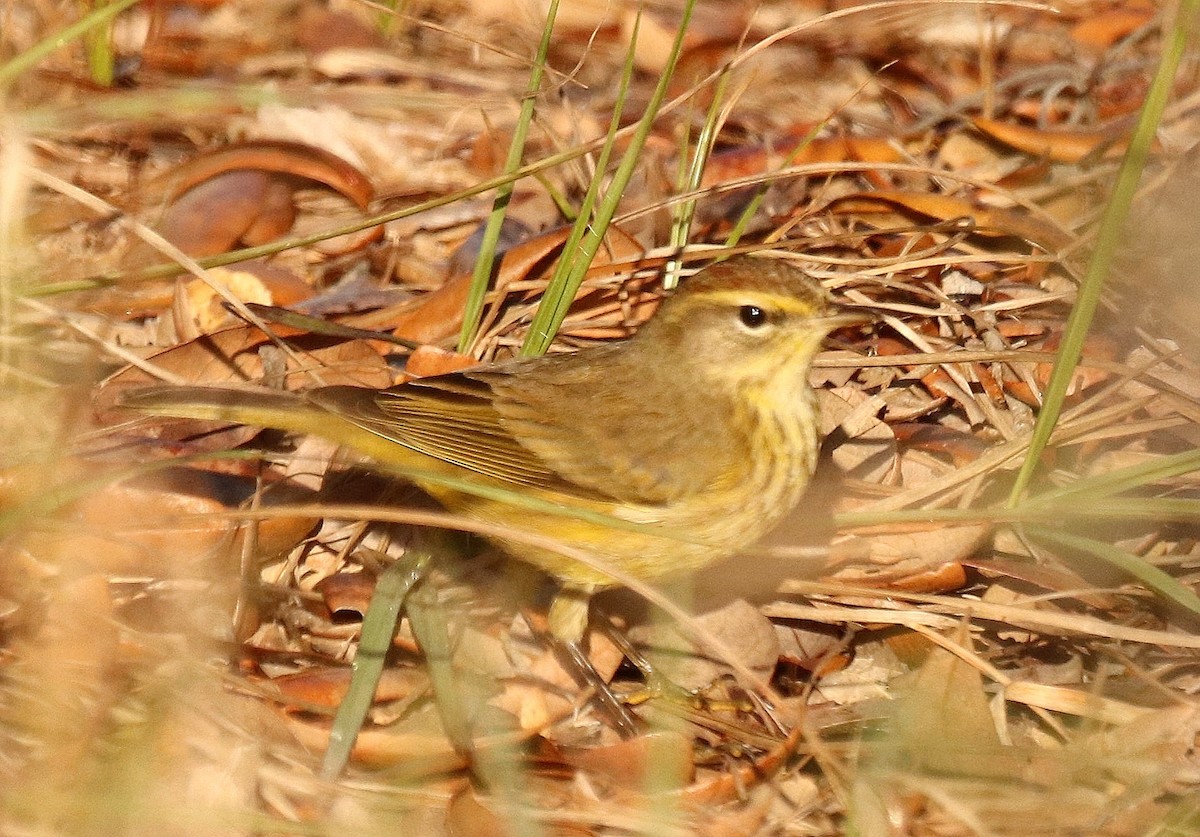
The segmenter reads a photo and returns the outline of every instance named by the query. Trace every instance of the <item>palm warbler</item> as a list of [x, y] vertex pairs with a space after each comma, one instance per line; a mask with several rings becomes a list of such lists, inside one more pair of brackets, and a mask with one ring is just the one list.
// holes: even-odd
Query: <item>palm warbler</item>
[[[122, 403], [145, 412], [263, 426], [322, 436], [366, 455], [380, 465], [515, 490], [566, 509], [598, 513], [645, 526], [614, 528], [598, 522], [520, 507], [419, 477], [414, 480], [446, 508], [469, 517], [538, 533], [589, 551], [640, 579], [696, 569], [752, 543], [798, 503], [817, 460], [818, 436], [814, 394], [806, 377], [812, 360], [829, 330], [864, 318], [834, 312], [817, 282], [781, 261], [744, 257], [713, 265], [687, 281], [631, 339], [567, 354], [523, 359], [409, 382], [383, 391], [345, 386], [322, 387], [300, 394], [261, 390], [160, 386], [128, 393]], [[500, 547], [556, 576], [563, 586], [549, 614], [553, 635], [577, 642], [587, 625], [587, 602], [594, 591], [614, 584], [605, 574], [546, 550], [502, 539]]]

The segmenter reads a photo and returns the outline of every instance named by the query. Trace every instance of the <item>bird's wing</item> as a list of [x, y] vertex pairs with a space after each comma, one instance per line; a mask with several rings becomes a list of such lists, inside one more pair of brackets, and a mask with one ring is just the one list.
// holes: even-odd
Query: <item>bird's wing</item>
[[599, 347], [583, 350], [597, 354], [592, 363], [582, 364], [546, 357], [536, 366], [537, 386], [524, 385], [517, 375], [497, 375], [488, 369], [473, 373], [489, 382], [495, 394], [493, 405], [505, 430], [561, 477], [576, 485], [624, 503], [657, 506], [723, 487], [728, 475], [736, 472], [736, 441], [719, 429], [728, 424], [718, 412], [719, 404], [704, 388], [653, 376], [651, 366], [639, 364], [635, 368], [639, 375], [632, 383], [626, 375], [612, 374], [632, 367], [616, 355], [620, 347]]
[[374, 391], [353, 387], [326, 387], [311, 391], [308, 396], [314, 403], [380, 437], [419, 454], [498, 480], [521, 486], [568, 492], [577, 495], [598, 496], [593, 492], [566, 479], [519, 441], [505, 428], [494, 404], [495, 393], [487, 382], [461, 372], [415, 380], [387, 390]]
[[[501, 366], [418, 379], [388, 390], [373, 391], [350, 387], [325, 387], [308, 394], [319, 405], [383, 439], [420, 454], [507, 483], [563, 493], [579, 498], [657, 506], [689, 495], [719, 488], [734, 469], [738, 448], [727, 435], [713, 430], [723, 426], [710, 398], [699, 387], [677, 387], [670, 398], [653, 399], [645, 392], [630, 392], [628, 382], [590, 371], [614, 366], [611, 347], [595, 347], [589, 364], [558, 355], [510, 362]], [[660, 380], [645, 390], [658, 393], [674, 385]]]

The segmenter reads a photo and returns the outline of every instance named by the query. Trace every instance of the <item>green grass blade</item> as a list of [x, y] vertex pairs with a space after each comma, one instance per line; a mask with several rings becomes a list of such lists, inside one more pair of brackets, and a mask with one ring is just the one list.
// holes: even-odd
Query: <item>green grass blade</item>
[[1042, 524], [1072, 521], [1119, 520], [1137, 520], [1190, 522], [1200, 520], [1200, 499], [1178, 498], [1153, 498], [1102, 497], [1092, 500], [1072, 499], [1069, 507], [1032, 502], [1024, 502], [1014, 508], [1000, 507], [977, 508], [910, 509], [879, 512], [844, 512], [833, 515], [833, 524], [838, 531], [867, 527], [929, 525], [962, 525], [1014, 523]]
[[351, 684], [337, 711], [331, 731], [329, 744], [322, 763], [321, 776], [330, 781], [340, 776], [350, 758], [353, 746], [373, 701], [405, 598], [422, 575], [431, 557], [426, 553], [411, 553], [387, 568], [379, 577], [364, 619], [359, 646], [352, 667]]
[[1025, 503], [1037, 505], [1057, 504], [1069, 499], [1073, 503], [1085, 502], [1090, 499], [1108, 497], [1123, 491], [1137, 488], [1163, 480], [1200, 470], [1200, 450], [1189, 450], [1179, 453], [1156, 458], [1135, 465], [1117, 469], [1104, 474], [1076, 481], [1064, 487], [1029, 498]]
[[1200, 598], [1187, 587], [1168, 574], [1138, 557], [1109, 544], [1089, 538], [1037, 526], [1025, 528], [1026, 533], [1035, 539], [1053, 542], [1071, 549], [1088, 553], [1132, 576], [1156, 593], [1195, 614], [1200, 615]]
[[[512, 738], [499, 729], [478, 728], [482, 725], [496, 725], [482, 704], [483, 695], [462, 682], [462, 678], [472, 676], [469, 671], [456, 668], [452, 656], [453, 648], [448, 627], [452, 621], [434, 592], [424, 587], [413, 596], [407, 609], [410, 624], [425, 661], [437, 710], [444, 730], [453, 747], [467, 762], [478, 787], [485, 788], [494, 799], [501, 800], [509, 820], [505, 823], [507, 834], [537, 837], [546, 832], [529, 813], [535, 805], [526, 782], [526, 773], [520, 749]], [[475, 737], [481, 734], [487, 737], [487, 742], [477, 746]]]
[[114, 0], [111, 4], [102, 6], [93, 10], [78, 21], [58, 31], [15, 57], [0, 67], [0, 90], [6, 88], [49, 55], [66, 44], [83, 36], [94, 28], [108, 23], [123, 11], [136, 4], [140, 0]]
[[1030, 441], [1030, 446], [1010, 493], [1009, 504], [1016, 505], [1028, 487], [1057, 422], [1074, 372], [1082, 354], [1083, 345], [1099, 301], [1103, 284], [1110, 270], [1130, 207], [1164, 109], [1169, 97], [1178, 66], [1190, 33], [1190, 27], [1183, 22], [1194, 21], [1200, 8], [1200, 0], [1182, 0], [1178, 9], [1176, 25], [1166, 37], [1167, 43], [1118, 174], [1113, 194], [1106, 207], [1097, 232], [1096, 246], [1079, 290], [1077, 301], [1068, 319], [1061, 344]]
[[439, 604], [434, 592], [425, 587], [411, 598], [407, 611], [412, 631], [424, 658], [442, 727], [455, 751], [469, 759], [473, 748], [468, 710], [463, 693], [457, 686], [457, 679], [452, 660], [452, 645], [448, 627], [450, 620]]
[[[731, 74], [728, 70], [719, 77], [705, 121], [697, 138], [692, 158], [683, 178], [677, 185], [677, 191], [686, 194], [698, 192], [708, 160], [714, 146], [722, 121], [722, 107]], [[689, 240], [691, 225], [696, 210], [697, 198], [690, 198], [676, 205], [670, 235], [670, 245], [674, 251], [681, 253]], [[681, 257], [672, 257], [664, 268], [664, 288], [671, 289], [677, 286], [682, 262]], [[681, 152], [680, 156], [681, 162], [686, 158], [686, 154]]]
[[634, 172], [640, 155], [664, 100], [675, 67], [681, 54], [684, 38], [696, 1], [687, 0], [666, 66], [631, 139], [628, 147], [590, 226], [582, 237], [577, 253], [564, 252], [563, 258], [572, 261], [570, 272], [564, 275], [562, 281], [548, 289], [532, 321], [529, 334], [521, 350], [522, 355], [540, 355], [546, 351], [566, 316], [567, 311], [602, 241], [623, 194]]
[[574, 222], [563, 245], [560, 257], [546, 289], [538, 314], [549, 304], [556, 308], [566, 296], [564, 311], [568, 307], [578, 288], [578, 284], [572, 285], [572, 272], [576, 266], [580, 243], [590, 227], [597, 195], [615, 144], [628, 91], [633, 76], [635, 52], [641, 17], [639, 13], [635, 18], [612, 116], [604, 144], [601, 149], [596, 163], [595, 172], [582, 200]]
[[508, 179], [497, 187], [497, 193], [487, 221], [475, 264], [461, 327], [458, 350], [465, 353], [469, 350], [482, 315], [483, 302], [489, 286], [494, 267], [496, 249], [516, 179], [516, 172], [520, 169], [530, 124], [533, 118], [537, 96], [540, 91], [560, 0], [551, 0], [519, 115], [503, 170]]
[[[93, 82], [103, 87], [111, 87], [115, 76], [115, 58], [113, 48], [111, 26], [90, 28], [84, 35], [85, 48], [90, 76]], [[95, 0], [94, 9], [101, 9], [108, 5], [107, 0]]]
[[[1146, 520], [1158, 523], [1171, 521], [1184, 522], [1193, 522], [1200, 521], [1200, 500], [1186, 498], [1165, 497], [1161, 498], [1102, 498], [1093, 502], [1085, 501], [1079, 515], [1099, 519]], [[1057, 516], [1058, 521], [1063, 520], [1061, 512]]]

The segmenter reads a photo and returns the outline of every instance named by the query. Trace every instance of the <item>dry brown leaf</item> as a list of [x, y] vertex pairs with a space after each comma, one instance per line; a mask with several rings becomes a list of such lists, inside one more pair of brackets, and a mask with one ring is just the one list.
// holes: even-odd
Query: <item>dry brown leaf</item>
[[[623, 41], [633, 43], [635, 64], [639, 70], [653, 74], [661, 74], [666, 68], [679, 22], [676, 16], [663, 17], [631, 3], [624, 3], [620, 16], [620, 36]], [[686, 32], [683, 45], [684, 55], [691, 55], [704, 46], [735, 41], [746, 25], [745, 7], [741, 4], [726, 2], [717, 14], [705, 14], [705, 7], [699, 7]], [[633, 42], [634, 26], [637, 25], [637, 40]]]
[[[66, 507], [62, 513], [68, 526], [30, 532], [26, 548], [41, 556], [71, 556], [72, 563], [114, 575], [160, 578], [211, 578], [234, 573], [247, 529], [225, 516], [229, 506], [215, 495], [238, 490], [237, 485], [212, 481], [200, 471], [178, 471], [167, 477], [102, 483]], [[280, 517], [255, 523], [254, 555], [271, 558], [292, 548], [312, 530], [315, 522], [312, 518]], [[292, 485], [275, 485], [262, 494], [263, 505], [287, 504], [306, 499], [309, 495]], [[92, 469], [85, 464], [79, 470], [81, 480]]]
[[[1029, 585], [1057, 593], [1073, 593], [1075, 598], [1098, 610], [1112, 610], [1118, 603], [1116, 597], [1102, 591], [1092, 592], [1087, 581], [1068, 567], [1042, 564], [1029, 561], [1018, 561], [992, 556], [967, 558], [964, 563], [989, 578], [1010, 578], [1020, 582], [1020, 586]], [[1005, 588], [1003, 583], [993, 583], [989, 589], [995, 589], [1003, 594]], [[1001, 550], [1004, 543], [997, 543]]]
[[743, 798], [747, 789], [772, 778], [794, 754], [803, 738], [803, 726], [797, 725], [782, 742], [749, 764], [740, 763], [737, 768], [710, 781], [694, 784], [683, 791], [680, 796], [689, 805], [715, 805]]
[[[1077, 395], [1090, 388], [1106, 381], [1111, 377], [1111, 371], [1081, 362], [1072, 373], [1067, 392], [1068, 395]], [[1116, 361], [1118, 350], [1113, 341], [1104, 335], [1092, 332], [1085, 339], [1081, 357], [1086, 360], [1098, 360], [1110, 363]], [[1040, 363], [1035, 366], [1034, 375], [1036, 381], [1044, 389], [1048, 385], [1053, 369], [1053, 363]], [[1054, 330], [1047, 336], [1041, 347], [1043, 351], [1057, 352], [1061, 344], [1062, 331]]]
[[461, 326], [464, 308], [470, 288], [470, 274], [454, 275], [438, 288], [412, 301], [363, 316], [347, 318], [347, 323], [364, 327], [379, 327], [388, 329], [398, 338], [422, 344], [438, 343], [456, 334]]
[[1041, 129], [1002, 121], [976, 117], [971, 120], [975, 127], [992, 138], [1027, 154], [1063, 163], [1077, 163], [1101, 151], [1107, 156], [1113, 157], [1121, 155], [1127, 146], [1128, 139], [1125, 134], [1097, 132]]
[[789, 160], [791, 165], [850, 162], [870, 162], [887, 163], [902, 162], [904, 157], [889, 138], [856, 137], [814, 138], [801, 146], [807, 131], [794, 134], [793, 138], [776, 143], [770, 148], [741, 148], [721, 151], [712, 155], [702, 177], [701, 185], [707, 187], [764, 172]]
[[941, 425], [933, 425], [921, 423], [896, 423], [890, 425], [897, 441], [907, 447], [946, 457], [956, 466], [964, 466], [978, 459], [989, 446], [974, 435]]
[[935, 648], [918, 671], [913, 681], [901, 695], [890, 721], [890, 735], [906, 756], [907, 769], [924, 772], [995, 778], [1016, 778], [1020, 773], [1021, 758], [1018, 754], [1007, 752], [1002, 746], [979, 672], [960, 658], [941, 648]]
[[780, 647], [780, 657], [787, 662], [813, 672], [819, 678], [845, 667], [851, 659], [845, 641], [835, 629], [775, 624], [775, 631]]
[[222, 288], [235, 298], [243, 302], [272, 306], [276, 302], [264, 283], [252, 273], [221, 268], [214, 268], [208, 272], [209, 282], [194, 279], [178, 286], [171, 315], [177, 337], [181, 340], [189, 340], [241, 323], [226, 306], [226, 297], [218, 293], [216, 287]]
[[151, 185], [165, 190], [170, 197], [177, 197], [198, 185], [222, 174], [235, 171], [269, 172], [317, 182], [341, 194], [364, 211], [374, 197], [374, 190], [370, 180], [356, 168], [334, 154], [319, 148], [294, 142], [262, 140], [228, 145], [214, 151], [196, 156], [161, 176]]
[[965, 583], [965, 575], [961, 563], [981, 545], [990, 533], [990, 527], [981, 524], [956, 526], [921, 526], [914, 524], [902, 530], [895, 527], [872, 533], [861, 531], [839, 537], [830, 547], [831, 565], [837, 566], [845, 555], [845, 565], [836, 570], [831, 577], [844, 581], [871, 586], [892, 586], [905, 590], [930, 592], [957, 589]]
[[[471, 280], [470, 272], [460, 272], [452, 276], [437, 289], [413, 301], [389, 310], [354, 319], [357, 324], [390, 328], [395, 336], [423, 344], [436, 343], [456, 333], [460, 327]], [[556, 252], [569, 234], [569, 228], [559, 228], [515, 245], [505, 252], [497, 273], [496, 286], [498, 290], [510, 283], [522, 279]]]
[[[897, 374], [879, 376], [885, 388], [879, 392], [886, 405], [881, 419], [891, 426], [899, 441], [903, 442], [898, 429], [908, 423], [936, 413], [949, 399], [934, 396], [925, 385], [914, 383], [904, 383]], [[867, 386], [867, 379], [859, 382]]]
[[647, 733], [609, 745], [582, 748], [574, 747], [559, 747], [559, 753], [564, 763], [607, 778], [623, 788], [647, 790], [652, 787], [656, 791], [681, 789], [694, 779], [693, 745], [690, 738], [675, 732], [659, 731]]
[[1072, 28], [1070, 33], [1072, 38], [1080, 44], [1098, 51], [1107, 49], [1123, 38], [1148, 24], [1158, 12], [1149, 6], [1139, 8], [1122, 5], [1091, 13]]
[[[429, 705], [408, 716], [402, 721], [384, 728], [366, 727], [359, 731], [351, 757], [356, 763], [376, 767], [403, 765], [404, 775], [412, 777], [428, 776], [460, 770], [466, 767], [466, 759], [454, 750], [443, 730], [435, 708]], [[310, 720], [286, 713], [287, 727], [300, 744], [315, 752], [323, 752], [328, 747], [330, 735], [329, 720]]]
[[[295, 219], [295, 207], [291, 200], [291, 189], [264, 172], [252, 170], [233, 170], [214, 175], [183, 192], [171, 202], [156, 225], [157, 231], [186, 254], [199, 258], [226, 253], [241, 244], [261, 243], [288, 232]], [[158, 254], [142, 244], [128, 260], [135, 264], [150, 260]]]
[[[390, 327], [397, 337], [422, 343], [435, 343], [456, 333], [461, 325], [464, 307], [470, 285], [470, 274], [461, 273], [453, 276], [439, 288], [414, 301], [385, 312], [378, 312], [355, 322]], [[504, 253], [494, 283], [495, 299], [502, 300], [512, 284], [538, 277], [552, 266], [552, 258], [559, 250], [569, 234], [569, 228], [560, 227], [513, 245]], [[644, 249], [632, 238], [613, 226], [606, 237], [604, 246], [599, 250], [586, 275], [587, 280], [618, 273], [644, 255]], [[481, 328], [485, 331], [496, 318], [496, 305], [486, 314]]]
[[952, 171], [969, 174], [974, 178], [989, 182], [999, 182], [1008, 177], [1025, 162], [1021, 159], [1000, 149], [980, 135], [966, 132], [950, 134], [938, 149], [938, 160]]
[[[370, 181], [355, 167], [327, 151], [299, 143], [279, 141], [252, 141], [231, 145], [199, 155], [160, 176], [148, 186], [149, 192], [163, 191], [170, 202], [156, 228], [184, 252], [197, 257], [220, 254], [240, 246], [253, 246], [273, 241], [290, 231], [297, 216], [292, 194], [298, 181], [310, 181], [322, 184], [351, 201], [359, 210], [365, 210], [375, 194]], [[326, 244], [343, 253], [381, 235], [382, 228], [377, 228]], [[139, 245], [130, 257], [133, 264], [150, 259], [148, 245]]]
[[377, 29], [371, 27], [347, 10], [334, 10], [323, 7], [303, 6], [297, 15], [295, 36], [298, 46], [310, 54], [316, 55], [338, 48], [368, 48], [387, 49], [388, 43]]
[[405, 365], [405, 375], [414, 378], [428, 377], [445, 374], [477, 366], [479, 362], [473, 357], [427, 345], [421, 345], [411, 353]]
[[117, 670], [120, 653], [117, 628], [107, 579], [99, 573], [83, 572], [50, 589], [44, 618], [37, 632], [9, 650], [15, 655], [5, 662], [6, 680], [17, 687], [6, 695], [7, 724], [19, 723], [23, 746], [35, 745], [37, 756], [23, 764], [28, 776], [10, 777], [49, 794], [76, 787], [81, 775], [93, 769], [87, 761], [94, 741], [104, 734], [112, 720], [109, 711], [119, 696]]
[[334, 618], [351, 616], [361, 620], [367, 611], [376, 586], [376, 579], [373, 574], [365, 572], [339, 572], [323, 578], [314, 585], [313, 590], [321, 595], [329, 612]]
[[963, 198], [948, 195], [890, 190], [880, 190], [871, 192], [861, 192], [837, 198], [829, 205], [832, 210], [841, 213], [870, 213], [881, 208], [900, 209], [942, 222], [967, 219], [973, 223], [972, 231], [983, 236], [1015, 236], [1038, 246], [1051, 253], [1056, 253], [1070, 244], [1072, 240], [1070, 236], [1050, 225], [1038, 222], [1026, 215], [999, 207], [985, 207]]
[[185, 494], [129, 483], [107, 485], [86, 495], [71, 506], [66, 515], [70, 529], [30, 533], [27, 547], [41, 555], [73, 556], [73, 563], [114, 575], [131, 575], [161, 578], [206, 578], [218, 571], [227, 573], [235, 570], [236, 555], [230, 552], [237, 523], [214, 516], [226, 512], [226, 506], [215, 499], [198, 494]]
[[[575, 702], [562, 695], [578, 693], [578, 686], [573, 677], [565, 671], [552, 650], [544, 650], [524, 662], [519, 668], [528, 676], [506, 683], [503, 692], [491, 700], [491, 704], [516, 716], [521, 730], [538, 731], [567, 716], [575, 709]], [[611, 679], [625, 656], [603, 632], [592, 631], [587, 638], [588, 658], [597, 674], [606, 682]]]
[[467, 784], [452, 795], [446, 810], [445, 821], [446, 832], [452, 837], [507, 837], [511, 832], [505, 820], [497, 814], [481, 799], [475, 789]]
[[776, 796], [775, 788], [759, 787], [752, 790], [746, 799], [729, 809], [724, 809], [714, 812], [702, 811], [696, 831], [697, 837], [747, 837], [761, 833]]
[[[348, 667], [316, 667], [299, 673], [277, 677], [263, 685], [277, 689], [281, 702], [298, 704], [303, 708], [314, 706], [333, 708], [338, 707], [348, 691], [351, 683], [352, 673]], [[391, 666], [383, 669], [374, 697], [375, 702], [393, 701], [405, 699], [429, 689], [429, 680], [425, 673], [416, 669]]]
[[[739, 598], [730, 604], [695, 617], [695, 622], [721, 640], [734, 652], [738, 660], [753, 670], [767, 676], [774, 670], [780, 651], [774, 627], [761, 611]], [[657, 669], [672, 682], [688, 690], [706, 687], [729, 670], [719, 659], [708, 656], [683, 637], [670, 623], [635, 626], [629, 633], [630, 638]]]
[[833, 389], [822, 389], [817, 392], [822, 435], [827, 436], [837, 431], [837, 443], [832, 450], [832, 460], [844, 473], [875, 483], [887, 484], [894, 481], [898, 463], [896, 438], [891, 428], [876, 416], [884, 410], [885, 402], [878, 396], [870, 396], [852, 385]]

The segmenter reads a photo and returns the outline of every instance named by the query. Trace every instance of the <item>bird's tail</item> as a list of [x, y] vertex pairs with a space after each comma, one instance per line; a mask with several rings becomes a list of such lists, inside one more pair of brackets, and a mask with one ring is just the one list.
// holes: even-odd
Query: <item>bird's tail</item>
[[278, 429], [292, 432], [328, 435], [329, 413], [295, 393], [263, 389], [245, 389], [191, 386], [153, 386], [127, 390], [116, 399], [119, 406], [151, 414], [202, 420], [219, 421]]

